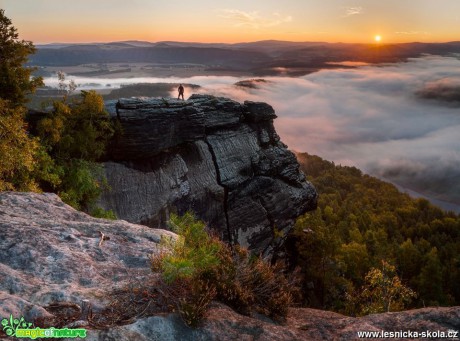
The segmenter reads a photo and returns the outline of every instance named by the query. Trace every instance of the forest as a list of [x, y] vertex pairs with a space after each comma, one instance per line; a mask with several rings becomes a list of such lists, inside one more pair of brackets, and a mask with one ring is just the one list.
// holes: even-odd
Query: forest
[[[299, 153], [297, 157], [304, 171], [319, 193], [318, 209], [298, 218], [294, 233], [288, 237], [286, 248], [289, 254], [291, 267], [299, 267], [301, 271], [304, 305], [343, 312], [352, 315], [357, 315], [385, 310], [399, 310], [403, 308], [460, 304], [460, 217], [452, 212], [446, 212], [434, 206], [424, 199], [414, 199], [398, 191], [395, 186], [363, 173], [357, 168], [338, 165], [306, 153]], [[376, 302], [368, 294], [377, 287], [385, 287], [382, 283], [386, 276], [389, 280], [399, 280], [387, 286], [393, 289], [398, 286], [404, 290], [388, 298], [393, 302], [385, 309], [376, 306], [376, 311], [368, 311], [370, 305]], [[372, 282], [372, 276], [377, 269], [383, 276], [378, 283]]]

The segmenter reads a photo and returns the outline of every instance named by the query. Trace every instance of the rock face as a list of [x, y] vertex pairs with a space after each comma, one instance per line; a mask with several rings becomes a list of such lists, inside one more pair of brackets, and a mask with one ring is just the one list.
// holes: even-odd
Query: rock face
[[[132, 224], [122, 221], [111, 221], [89, 217], [65, 204], [55, 194], [44, 194], [1, 192], [0, 200], [0, 320], [11, 315], [18, 318], [23, 315], [27, 322], [46, 321], [55, 321], [53, 317], [62, 316], [68, 309], [73, 318], [57, 327], [62, 328], [87, 328], [87, 340], [91, 341], [204, 340], [348, 340], [357, 339], [357, 331], [439, 331], [460, 330], [460, 307], [442, 308], [431, 308], [395, 313], [379, 314], [358, 318], [353, 318], [330, 312], [300, 308], [290, 309], [286, 325], [275, 324], [266, 317], [256, 315], [251, 317], [239, 315], [226, 306], [213, 301], [203, 325], [196, 329], [188, 328], [177, 314], [167, 313], [135, 318], [121, 325], [110, 328], [95, 329], [87, 307], [92, 307], [92, 312], [97, 313], [110, 306], [110, 299], [116, 291], [132, 284], [146, 283], [154, 276], [149, 267], [148, 256], [157, 251], [161, 236], [176, 238], [173, 233]], [[0, 326], [0, 339], [8, 339]], [[102, 233], [106, 238], [101, 239]]]
[[[173, 233], [132, 224], [125, 221], [113, 221], [93, 218], [63, 203], [56, 194], [48, 194], [1, 192], [0, 200], [0, 317], [24, 315], [26, 319], [32, 320], [38, 317], [49, 317], [50, 313], [43, 308], [53, 302], [71, 302], [78, 305], [84, 300], [90, 300], [94, 308], [104, 306], [104, 301], [100, 298], [106, 293], [125, 284], [133, 278], [141, 278], [151, 274], [148, 257], [156, 251], [162, 235], [175, 237]], [[103, 233], [106, 240], [100, 242]]]
[[163, 226], [171, 211], [181, 213], [191, 210], [217, 230], [224, 240], [248, 247], [256, 252], [270, 254], [292, 227], [296, 217], [316, 207], [317, 193], [302, 173], [295, 157], [280, 140], [273, 126], [273, 120], [276, 116], [272, 107], [267, 104], [247, 101], [243, 104], [224, 98], [202, 95], [193, 95], [186, 101], [155, 99], [121, 99], [116, 110], [114, 101], [107, 103], [107, 108], [113, 117], [118, 117], [123, 133], [115, 138], [110, 148], [108, 159], [104, 164], [106, 175], [111, 189], [102, 195], [100, 205], [106, 209], [112, 209], [121, 219], [154, 227]]

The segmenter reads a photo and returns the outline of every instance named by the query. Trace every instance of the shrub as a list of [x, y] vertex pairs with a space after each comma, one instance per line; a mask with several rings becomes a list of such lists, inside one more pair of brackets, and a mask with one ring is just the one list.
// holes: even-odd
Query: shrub
[[278, 321], [283, 321], [287, 315], [288, 309], [292, 302], [293, 292], [292, 283], [283, 275], [281, 263], [271, 265], [262, 259], [252, 255], [245, 249], [235, 245], [234, 249], [207, 233], [205, 224], [197, 219], [190, 213], [186, 213], [182, 218], [172, 214], [170, 226], [179, 236], [177, 240], [167, 239], [162, 241], [164, 251], [152, 257], [152, 271], [161, 272], [164, 280], [169, 285], [179, 289], [173, 298], [178, 310], [185, 322], [190, 326], [197, 326], [205, 315], [208, 305], [214, 298], [228, 305], [240, 313], [248, 315], [254, 312], [265, 314]]
[[277, 263], [272, 265], [260, 258], [250, 254], [247, 249], [235, 246], [233, 252], [227, 247], [220, 254], [221, 264], [211, 272], [204, 275], [216, 286], [217, 294], [217, 299], [227, 304], [240, 313], [245, 314], [249, 314], [253, 311], [269, 316], [278, 321], [283, 321], [287, 315], [288, 309], [293, 303], [293, 295], [294, 287], [290, 288], [291, 284], [283, 273], [283, 267], [281, 263]]
[[161, 269], [165, 280], [168, 284], [181, 279], [198, 278], [203, 273], [207, 272], [219, 264], [218, 254], [224, 245], [215, 238], [210, 237], [206, 231], [204, 223], [196, 219], [192, 213], [188, 212], [183, 216], [172, 215], [169, 224], [170, 228], [179, 235], [178, 239], [173, 242], [169, 242], [163, 241], [163, 244], [169, 248], [169, 252], [161, 255]]
[[112, 210], [104, 210], [103, 208], [99, 207], [95, 207], [90, 211], [90, 215], [97, 218], [102, 218], [112, 220], [116, 220], [117, 218], [115, 214]]
[[178, 300], [179, 305], [178, 306], [181, 317], [188, 326], [197, 327], [204, 318], [208, 309], [209, 305], [216, 295], [216, 290], [210, 282], [199, 279], [190, 279], [192, 280], [183, 279], [178, 282], [185, 291], [186, 295], [180, 296]]
[[62, 200], [76, 209], [82, 209], [87, 212], [91, 212], [95, 208], [95, 204], [97, 199], [106, 185], [106, 182], [102, 175], [102, 166], [96, 163], [79, 159], [72, 159], [62, 164], [64, 172], [61, 185], [59, 187], [58, 193]]

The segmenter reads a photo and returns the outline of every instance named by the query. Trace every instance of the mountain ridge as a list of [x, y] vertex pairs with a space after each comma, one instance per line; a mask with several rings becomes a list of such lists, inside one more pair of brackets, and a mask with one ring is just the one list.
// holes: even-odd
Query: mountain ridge
[[383, 63], [404, 61], [410, 58], [418, 57], [424, 54], [447, 55], [460, 52], [460, 42], [436, 43], [369, 44], [305, 42], [264, 41], [232, 44], [216, 43], [195, 43], [166, 41], [153, 43], [125, 41], [108, 43], [39, 45], [36, 54], [31, 56], [29, 64], [39, 66], [67, 66], [94, 63], [156, 63], [163, 64], [186, 63], [197, 63], [209, 68], [217, 68], [223, 70], [244, 71], [253, 75], [276, 75], [280, 73], [275, 69], [281, 67], [297, 69], [286, 73], [291, 76], [299, 76], [312, 72], [312, 69], [331, 68], [330, 62], [357, 61], [375, 63]]

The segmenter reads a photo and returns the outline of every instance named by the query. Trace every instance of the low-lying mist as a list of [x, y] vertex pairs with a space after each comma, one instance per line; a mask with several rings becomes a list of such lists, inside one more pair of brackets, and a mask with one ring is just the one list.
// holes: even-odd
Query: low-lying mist
[[[460, 62], [458, 58], [429, 56], [411, 60], [404, 63], [361, 66], [355, 69], [324, 70], [297, 78], [267, 77], [265, 82], [257, 82], [254, 88], [233, 85], [245, 78], [229, 77], [153, 78], [107, 79], [83, 79], [72, 77], [79, 84], [97, 83], [104, 87], [117, 87], [123, 84], [154, 82], [179, 82], [201, 85], [199, 92], [232, 98], [238, 101], [250, 100], [267, 102], [273, 106], [278, 116], [275, 126], [283, 141], [293, 150], [314, 154], [343, 165], [353, 165], [370, 174], [380, 177], [434, 198], [460, 204], [460, 105], [451, 89], [458, 89], [460, 77]], [[47, 79], [47, 85], [53, 84]]]

